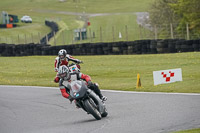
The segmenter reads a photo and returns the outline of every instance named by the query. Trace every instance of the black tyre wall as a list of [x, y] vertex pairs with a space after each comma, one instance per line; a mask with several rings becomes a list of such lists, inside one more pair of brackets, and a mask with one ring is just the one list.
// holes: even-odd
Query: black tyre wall
[[16, 45], [12, 44], [0, 44], [0, 56], [21, 56], [42, 55], [57, 55], [58, 51], [61, 49], [66, 49], [68, 53], [68, 54], [75, 55], [113, 55], [134, 54], [149, 54], [164, 53], [168, 53], [185, 52], [200, 51], [200, 40], [191, 40], [168, 39], [164, 40], [141, 40], [126, 42], [117, 42], [111, 43], [113, 42], [105, 43], [89, 43], [79, 44], [67, 45], [53, 46], [41, 44], [32, 44], [34, 43], [26, 44], [20, 44]]

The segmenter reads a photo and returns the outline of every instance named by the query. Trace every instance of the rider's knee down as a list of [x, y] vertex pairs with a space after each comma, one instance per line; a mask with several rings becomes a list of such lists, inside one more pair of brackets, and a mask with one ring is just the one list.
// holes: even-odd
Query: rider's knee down
[[99, 84], [98, 83], [94, 83], [95, 86], [99, 87]]

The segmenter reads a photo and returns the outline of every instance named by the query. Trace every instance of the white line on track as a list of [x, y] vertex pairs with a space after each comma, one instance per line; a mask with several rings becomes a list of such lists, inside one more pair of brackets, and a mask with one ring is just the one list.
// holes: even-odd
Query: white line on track
[[[129, 91], [124, 91], [110, 90], [100, 90], [106, 92], [119, 93], [123, 93], [138, 94], [150, 94], [165, 95], [185, 95], [196, 96], [200, 96], [200, 93], [171, 93], [157, 92], [143, 92]], [[29, 88], [38, 88], [51, 89], [55, 89], [59, 90], [59, 88], [57, 87], [48, 87], [34, 86], [19, 86], [5, 85], [0, 85], [0, 87], [9, 87], [22, 88], [26, 88], [24, 87]]]

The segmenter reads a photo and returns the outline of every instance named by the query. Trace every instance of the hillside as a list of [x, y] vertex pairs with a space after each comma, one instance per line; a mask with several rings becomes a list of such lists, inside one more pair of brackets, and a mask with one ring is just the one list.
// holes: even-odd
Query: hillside
[[[0, 42], [5, 41], [5, 37], [9, 43], [16, 42], [17, 36], [21, 34], [21, 41], [24, 37], [24, 34], [28, 34], [25, 36], [30, 36], [31, 33], [36, 43], [38, 40], [38, 32], [42, 36], [48, 33], [50, 29], [44, 25], [45, 19], [57, 21], [62, 23], [62, 27], [61, 25], [60, 28], [64, 28], [64, 30], [71, 30], [82, 27], [84, 23], [82, 21], [86, 18], [80, 18], [80, 16], [85, 16], [91, 23], [91, 27], [93, 31], [98, 30], [100, 26], [105, 27], [105, 31], [109, 26], [109, 31], [113, 25], [114, 26], [123, 27], [126, 25], [130, 25], [130, 28], [137, 25], [136, 21], [136, 17], [135, 12], [142, 12], [147, 11], [149, 4], [154, 0], [143, 0], [142, 2], [139, 0], [128, 0], [124, 1], [118, 0], [109, 0], [111, 1], [103, 0], [99, 1], [95, 0], [83, 0], [85, 1], [77, 0], [68, 0], [65, 2], [61, 2], [58, 0], [19, 0], [15, 1], [11, 0], [4, 1], [0, 1], [0, 7], [1, 11], [6, 11], [10, 14], [18, 15], [19, 19], [24, 15], [28, 15], [32, 17], [34, 23], [30, 24], [19, 23], [18, 25], [21, 27], [10, 29], [0, 29], [0, 35], [1, 37]], [[70, 41], [66, 42], [70, 44]], [[59, 38], [59, 36], [56, 37]]]

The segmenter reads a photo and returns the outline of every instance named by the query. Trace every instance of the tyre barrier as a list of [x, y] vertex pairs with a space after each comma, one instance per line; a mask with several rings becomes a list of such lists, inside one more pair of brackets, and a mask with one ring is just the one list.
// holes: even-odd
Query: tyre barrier
[[54, 35], [54, 33], [58, 32], [59, 29], [58, 26], [55, 22], [51, 21], [49, 21], [45, 20], [45, 25], [51, 28], [51, 32], [47, 34], [47, 38], [46, 36], [42, 37], [42, 39], [40, 41], [41, 44], [47, 44], [47, 40], [48, 38], [48, 42]]
[[58, 51], [61, 49], [65, 49], [67, 50], [69, 54], [76, 55], [116, 55], [137, 54], [151, 54], [170, 53], [185, 52], [200, 51], [200, 40], [194, 40], [170, 39], [167, 39], [163, 40], [140, 40], [128, 42], [120, 42], [98, 43], [93, 43], [75, 44], [71, 45], [53, 46], [41, 44], [32, 44], [34, 43], [27, 44], [21, 44], [17, 45], [11, 44], [0, 44], [0, 56], [21, 56], [42, 55], [57, 55]]

